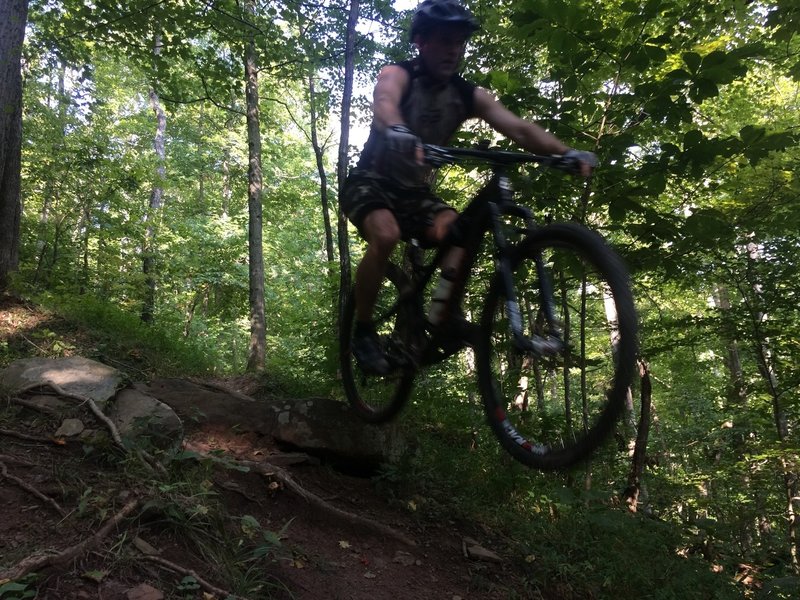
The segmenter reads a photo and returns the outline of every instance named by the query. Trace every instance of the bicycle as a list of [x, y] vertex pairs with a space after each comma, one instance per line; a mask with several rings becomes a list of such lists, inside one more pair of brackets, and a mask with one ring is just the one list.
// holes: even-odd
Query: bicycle
[[[450, 325], [430, 325], [425, 308], [427, 287], [452, 241], [450, 235], [427, 263], [420, 245], [414, 239], [404, 244], [403, 265], [390, 261], [376, 304], [375, 324], [393, 371], [387, 376], [365, 375], [359, 368], [350, 350], [355, 310], [352, 290], [344, 309], [340, 337], [340, 365], [346, 397], [357, 414], [368, 423], [383, 423], [395, 417], [409, 399], [415, 377], [421, 369], [442, 361], [468, 346], [474, 349], [478, 383], [488, 423], [504, 449], [523, 464], [544, 470], [567, 468], [588, 457], [612, 431], [623, 409], [633, 376], [637, 349], [637, 320], [627, 271], [619, 257], [596, 232], [576, 223], [535, 224], [531, 210], [515, 202], [507, 169], [525, 163], [537, 163], [565, 170], [576, 167], [563, 157], [547, 157], [527, 153], [424, 145], [425, 160], [434, 167], [478, 161], [492, 169], [492, 177], [457, 218], [465, 234], [467, 278], [471, 277], [482, 240], [490, 233], [495, 267], [478, 324], [455, 318]], [[461, 306], [466, 285], [448, 302], [451, 310]]]

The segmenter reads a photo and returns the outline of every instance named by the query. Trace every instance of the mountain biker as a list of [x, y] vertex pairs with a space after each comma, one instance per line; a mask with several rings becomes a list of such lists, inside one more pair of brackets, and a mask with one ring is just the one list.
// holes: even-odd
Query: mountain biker
[[[597, 160], [592, 153], [573, 150], [539, 126], [512, 113], [487, 91], [463, 79], [458, 73], [468, 39], [479, 27], [476, 18], [457, 0], [424, 0], [416, 9], [412, 18], [410, 36], [419, 51], [414, 59], [385, 66], [380, 70], [373, 94], [373, 119], [370, 133], [357, 165], [350, 173], [343, 187], [341, 207], [367, 243], [367, 250], [356, 271], [355, 284], [356, 319], [352, 350], [359, 367], [366, 373], [385, 375], [392, 369], [381, 346], [372, 318], [373, 309], [391, 252], [400, 240], [414, 238], [434, 247], [444, 240], [459, 214], [433, 193], [429, 185], [431, 169], [423, 164], [420, 145], [424, 143], [445, 145], [466, 119], [479, 118], [527, 150], [541, 154], [574, 156], [577, 161], [579, 175], [588, 176]], [[458, 232], [450, 232], [455, 244], [444, 260], [440, 288], [435, 292], [430, 320], [437, 324], [443, 317], [440, 310], [446, 298], [465, 276], [459, 272], [464, 253], [458, 246]]]

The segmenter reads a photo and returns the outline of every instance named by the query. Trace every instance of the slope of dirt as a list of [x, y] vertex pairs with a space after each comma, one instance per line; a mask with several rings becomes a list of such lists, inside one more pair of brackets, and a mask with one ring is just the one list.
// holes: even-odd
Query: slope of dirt
[[[427, 513], [410, 498], [399, 498], [395, 490], [369, 479], [346, 475], [310, 460], [284, 468], [242, 468], [237, 459], [262, 465], [282, 458], [269, 440], [207, 424], [187, 431], [185, 460], [173, 462], [167, 475], [154, 473], [110, 447], [69, 441], [53, 435], [63, 418], [36, 412], [5, 396], [0, 411], [0, 598], [12, 598], [156, 600], [160, 598], [277, 598], [371, 600], [542, 597], [526, 592], [507, 543], [486, 528]], [[0, 303], [0, 368], [20, 356], [53, 356], [91, 352], [91, 338], [31, 306], [6, 297]], [[252, 382], [244, 379], [227, 384], [246, 393], [253, 393]], [[299, 488], [324, 501], [320, 506], [300, 496]], [[75, 407], [64, 416], [85, 416], [85, 408]], [[353, 519], [351, 515], [367, 518], [383, 529]], [[196, 461], [198, 454], [215, 457]], [[298, 487], [287, 486], [287, 477]]]

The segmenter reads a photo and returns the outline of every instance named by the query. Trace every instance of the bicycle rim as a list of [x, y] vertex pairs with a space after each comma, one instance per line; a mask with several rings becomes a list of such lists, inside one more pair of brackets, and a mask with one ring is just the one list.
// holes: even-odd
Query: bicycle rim
[[345, 394], [354, 411], [364, 420], [371, 423], [380, 423], [389, 421], [402, 409], [410, 395], [416, 370], [409, 359], [412, 349], [408, 347], [410, 315], [408, 306], [396, 308], [400, 291], [410, 285], [407, 278], [396, 265], [390, 264], [378, 294], [374, 313], [377, 332], [389, 355], [390, 361], [398, 365], [393, 372], [385, 376], [366, 374], [359, 367], [351, 351], [351, 344], [355, 321], [354, 295], [351, 291], [345, 307], [340, 334], [340, 364]]
[[511, 265], [526, 338], [552, 339], [553, 331], [541, 309], [539, 282], [534, 257], [539, 256], [551, 281], [556, 328], [564, 343], [561, 351], [547, 355], [519, 350], [510, 333], [505, 297], [499, 276], [492, 283], [482, 315], [478, 362], [479, 382], [489, 423], [502, 445], [514, 458], [527, 465], [542, 469], [566, 468], [589, 456], [612, 431], [624, 407], [633, 375], [637, 348], [636, 317], [626, 269], [616, 255], [597, 234], [577, 225], [557, 224], [543, 228], [530, 236], [515, 250]]

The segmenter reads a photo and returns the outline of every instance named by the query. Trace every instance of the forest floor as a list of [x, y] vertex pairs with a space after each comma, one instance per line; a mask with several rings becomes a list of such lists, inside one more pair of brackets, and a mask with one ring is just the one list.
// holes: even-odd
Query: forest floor
[[[53, 435], [60, 421], [17, 405], [4, 395], [0, 411], [0, 598], [157, 600], [161, 598], [287, 598], [328, 600], [570, 598], [569, 590], [527, 591], [524, 557], [514, 557], [512, 541], [480, 523], [463, 520], [445, 510], [427, 511], [423, 499], [406, 498], [383, 481], [348, 475], [312, 461], [271, 471], [237, 468], [236, 459], [263, 464], [278, 452], [269, 439], [213, 426], [187, 423], [186, 447], [196, 452], [213, 453], [215, 460], [188, 460], [170, 467], [169, 478], [149, 474], [138, 464], [85, 445]], [[32, 305], [7, 298], [0, 300], [0, 368], [20, 356], [82, 355], [91, 358], [96, 344], [89, 334]], [[228, 384], [256, 397], [255, 382], [242, 379]], [[325, 503], [313, 504], [296, 492], [301, 488]], [[353, 520], [350, 515], [368, 518], [369, 522]]]

